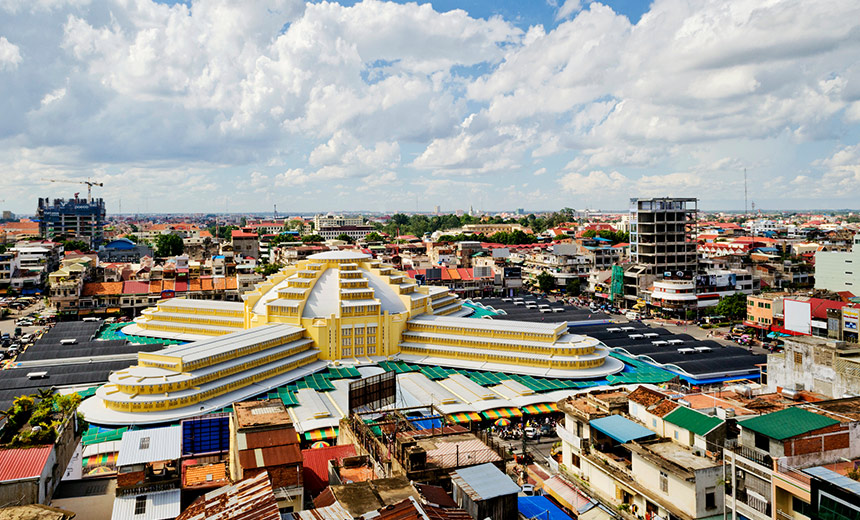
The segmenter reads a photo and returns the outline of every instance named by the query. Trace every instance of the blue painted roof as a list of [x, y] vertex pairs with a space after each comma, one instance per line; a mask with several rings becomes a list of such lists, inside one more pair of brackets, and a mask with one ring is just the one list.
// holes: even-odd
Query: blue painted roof
[[482, 501], [500, 496], [519, 493], [520, 487], [515, 483], [504, 473], [491, 463], [483, 464], [460, 469], [456, 471], [452, 474], [452, 481], [456, 483], [459, 480], [466, 484]]
[[656, 435], [654, 432], [620, 415], [611, 415], [606, 417], [601, 418], [590, 421], [592, 427], [613, 439], [621, 443], [626, 443], [634, 440]]
[[544, 496], [527, 496], [523, 497], [518, 497], [518, 512], [526, 518], [536, 518], [542, 520], [571, 520], [571, 517]]
[[860, 482], [859, 482], [835, 472], [822, 466], [818, 466], [802, 470], [804, 473], [828, 482], [860, 496]]

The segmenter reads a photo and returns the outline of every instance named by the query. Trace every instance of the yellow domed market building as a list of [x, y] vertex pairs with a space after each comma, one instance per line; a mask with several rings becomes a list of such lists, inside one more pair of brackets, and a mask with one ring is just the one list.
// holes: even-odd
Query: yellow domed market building
[[624, 363], [608, 355], [610, 350], [595, 338], [569, 333], [567, 322], [539, 323], [468, 318], [460, 300], [445, 287], [421, 286], [402, 272], [359, 251], [345, 250], [319, 253], [284, 268], [243, 296], [243, 303], [174, 298], [161, 301], [122, 330], [127, 334], [187, 341], [155, 352], [139, 352], [137, 364], [110, 374], [108, 382], [80, 406], [87, 420], [97, 424], [146, 424], [168, 422], [216, 410], [335, 366], [362, 366], [392, 360], [416, 364], [564, 379], [595, 379], [622, 371]]

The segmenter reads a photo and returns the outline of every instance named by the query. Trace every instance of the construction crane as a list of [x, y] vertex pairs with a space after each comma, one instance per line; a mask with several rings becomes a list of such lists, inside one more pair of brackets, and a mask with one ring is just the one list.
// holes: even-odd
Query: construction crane
[[91, 188], [94, 186], [103, 187], [104, 184], [100, 182], [86, 181], [63, 180], [53, 179], [42, 179], [51, 182], [70, 183], [79, 184], [83, 184], [87, 185], [88, 189], [88, 200], [92, 200], [91, 192]]

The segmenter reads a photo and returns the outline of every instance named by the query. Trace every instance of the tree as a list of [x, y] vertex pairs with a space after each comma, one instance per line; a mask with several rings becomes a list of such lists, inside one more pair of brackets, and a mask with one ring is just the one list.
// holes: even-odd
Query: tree
[[550, 274], [546, 272], [541, 272], [536, 278], [539, 289], [544, 293], [548, 293], [556, 287], [555, 278]]
[[65, 251], [78, 251], [85, 252], [90, 250], [89, 245], [85, 242], [81, 240], [65, 240], [63, 243], [63, 247]]
[[568, 295], [575, 296], [579, 295], [581, 291], [581, 282], [579, 278], [575, 278], [568, 281], [566, 285], [565, 290]]
[[182, 238], [175, 234], [169, 233], [171, 234], [161, 234], [156, 239], [156, 256], [162, 257], [166, 257], [180, 255], [184, 250], [184, 244]]
[[376, 232], [371, 232], [366, 235], [365, 240], [369, 242], [376, 242], [383, 241], [383, 236]]
[[280, 270], [283, 266], [279, 264], [266, 264], [255, 267], [255, 271], [267, 277], [276, 273]]
[[342, 233], [335, 237], [335, 240], [344, 241], [348, 243], [352, 243], [355, 241], [352, 237], [345, 233]]
[[140, 240], [136, 235], [132, 234], [128, 234], [123, 237], [135, 243], [139, 243], [141, 241]]
[[312, 234], [310, 235], [306, 235], [301, 238], [302, 243], [308, 243], [323, 242], [324, 238], [321, 236], [317, 234]]
[[735, 294], [722, 298], [715, 308], [715, 312], [719, 315], [725, 316], [731, 319], [739, 319], [746, 316], [746, 295], [742, 293], [735, 293]]

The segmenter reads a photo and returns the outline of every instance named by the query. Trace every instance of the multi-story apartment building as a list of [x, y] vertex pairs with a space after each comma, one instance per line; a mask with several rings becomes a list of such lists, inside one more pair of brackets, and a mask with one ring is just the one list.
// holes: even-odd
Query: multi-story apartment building
[[820, 517], [815, 513], [818, 504], [812, 500], [810, 475], [802, 470], [817, 466], [837, 464], [844, 460], [856, 459], [860, 453], [860, 398], [850, 398], [794, 406], [775, 412], [738, 421], [740, 436], [733, 442], [728, 443], [724, 451], [725, 467], [724, 479], [726, 494], [725, 505], [727, 518], [744, 518], [752, 520], [803, 520]]
[[103, 231], [106, 213], [104, 200], [100, 198], [96, 199], [81, 199], [77, 197], [73, 199], [57, 199], [39, 198], [38, 202], [37, 213], [40, 235], [49, 239], [57, 236], [85, 240], [93, 248], [99, 247], [103, 239]]
[[590, 271], [594, 266], [593, 262], [586, 256], [579, 253], [580, 248], [575, 244], [554, 244], [550, 250], [537, 249], [522, 253], [522, 274], [525, 279], [535, 283], [538, 276], [542, 273], [547, 273], [553, 276], [556, 286], [563, 289], [567, 283], [573, 280], [586, 280]]
[[339, 215], [328, 214], [326, 215], [318, 214], [313, 217], [314, 232], [317, 233], [324, 228], [336, 228], [346, 226], [364, 226], [365, 222], [364, 218], [360, 216], [356, 217], [346, 217]]
[[846, 252], [830, 251], [818, 251], [815, 255], [815, 288], [828, 290], [836, 292], [845, 291], [856, 293], [860, 290], [860, 235], [854, 237], [851, 251]]
[[259, 237], [256, 233], [243, 230], [233, 230], [231, 233], [231, 238], [234, 256], [250, 257], [255, 259], [259, 258]]
[[[606, 392], [568, 398], [559, 403], [559, 409], [565, 413], [564, 426], [557, 429], [562, 442], [563, 474], [587, 488], [589, 494], [626, 519], [642, 518], [692, 520], [718, 517], [723, 510], [722, 464], [700, 446], [706, 436], [721, 427], [723, 421], [682, 407], [664, 415], [662, 410], [653, 414], [654, 422], [643, 424], [628, 416], [628, 410], [636, 414], [653, 412], [639, 403], [628, 401], [625, 391]], [[659, 423], [661, 428], [667, 428], [665, 437], [653, 427], [658, 415], [663, 415]], [[676, 413], [678, 418], [669, 420]]]
[[[631, 199], [630, 254], [633, 265], [626, 271], [624, 279], [624, 298], [628, 306], [632, 306], [643, 297], [643, 293], [656, 279], [693, 281], [698, 267], [697, 244], [693, 237], [697, 219], [697, 198], [655, 198], [653, 199]], [[695, 309], [695, 298], [685, 300]], [[691, 287], [678, 287], [679, 292]], [[695, 285], [692, 289], [695, 297]]]

